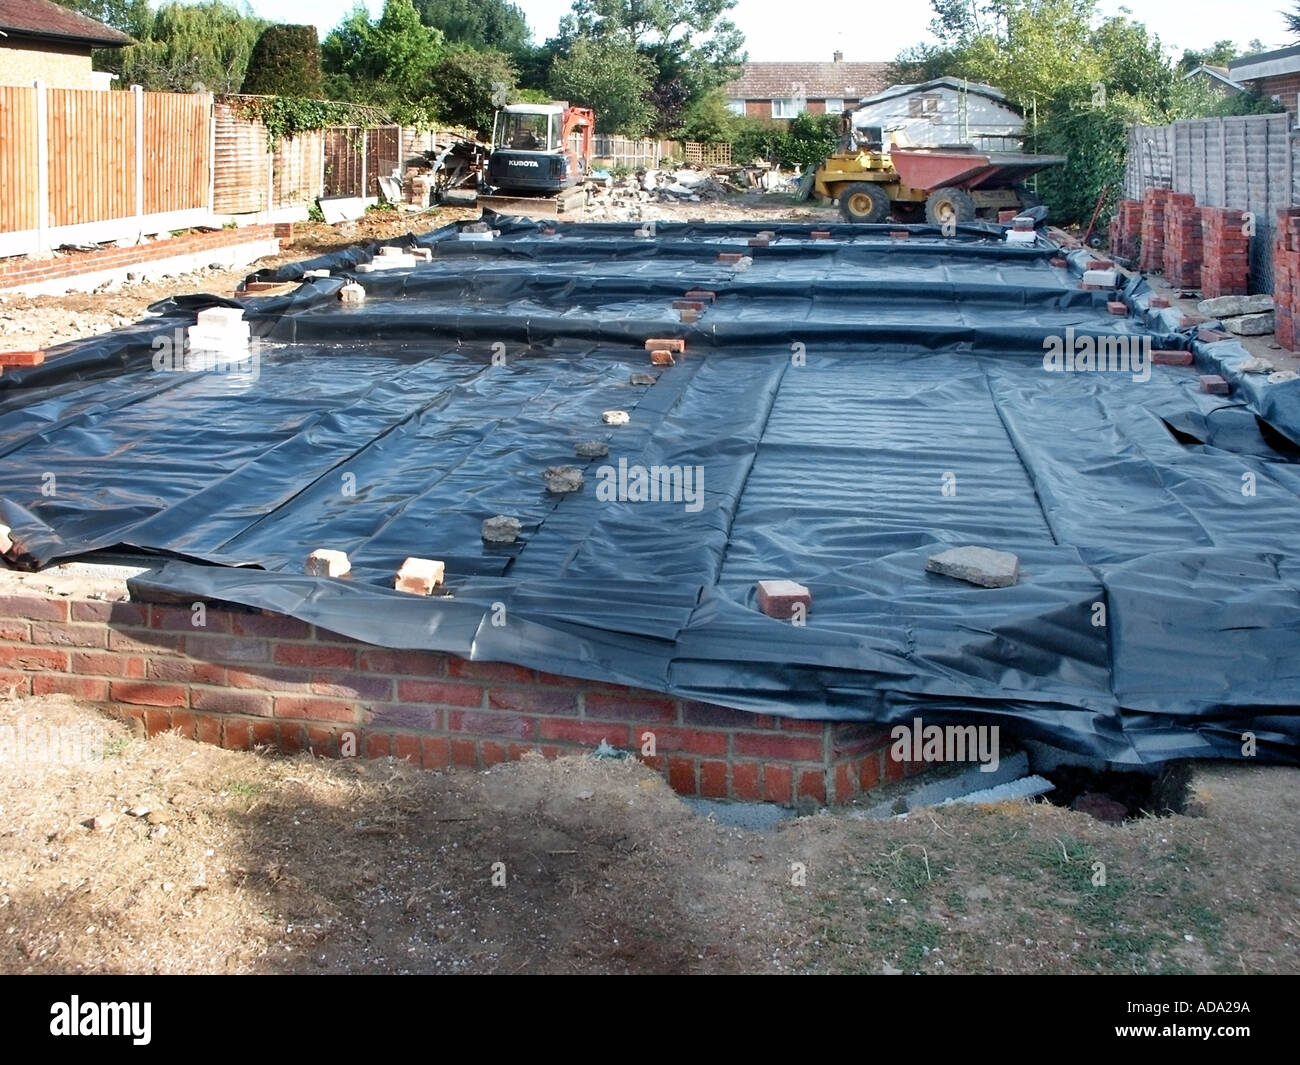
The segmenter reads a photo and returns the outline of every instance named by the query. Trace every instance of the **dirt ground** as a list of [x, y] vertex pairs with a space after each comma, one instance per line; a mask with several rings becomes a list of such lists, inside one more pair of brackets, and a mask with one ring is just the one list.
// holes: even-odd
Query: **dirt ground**
[[48, 736], [42, 729], [101, 730], [103, 759], [72, 763], [16, 760], [10, 746], [0, 767], [0, 973], [392, 972], [675, 973], [715, 972], [914, 973], [1276, 973], [1300, 971], [1299, 771], [1281, 767], [1200, 765], [1194, 778], [1199, 816], [1149, 817], [1114, 826], [1042, 802], [933, 810], [879, 823], [822, 813], [758, 832], [726, 826], [692, 811], [652, 772], [635, 761], [531, 758], [484, 772], [425, 773], [392, 760], [332, 762], [225, 751], [168, 735], [147, 742], [94, 709], [57, 696], [0, 701], [0, 738]]

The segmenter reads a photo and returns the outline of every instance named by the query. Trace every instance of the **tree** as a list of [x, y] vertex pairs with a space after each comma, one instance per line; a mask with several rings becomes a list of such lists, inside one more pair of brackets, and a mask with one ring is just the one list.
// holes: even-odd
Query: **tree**
[[478, 51], [464, 47], [449, 50], [432, 69], [430, 81], [432, 103], [439, 118], [450, 124], [467, 127], [485, 135], [490, 133], [496, 108], [515, 99], [514, 89], [516, 73], [507, 54], [494, 50]]
[[596, 112], [597, 131], [604, 133], [618, 132], [633, 137], [644, 136], [654, 125], [655, 113], [649, 97], [654, 84], [654, 65], [628, 39], [615, 37], [576, 38], [565, 56], [556, 59], [551, 70], [551, 90], [557, 97], [594, 108]]
[[1300, 0], [1296, 1], [1291, 12], [1281, 12], [1284, 21], [1288, 30], [1293, 36], [1300, 37]]
[[440, 31], [448, 43], [463, 45], [476, 50], [496, 50], [514, 57], [530, 47], [531, 36], [524, 12], [509, 0], [415, 0], [415, 6], [423, 23]]
[[236, 93], [241, 88], [252, 49], [268, 23], [252, 15], [246, 7], [242, 10], [219, 0], [196, 4], [168, 3], [159, 8], [135, 45], [103, 54], [103, 68], [118, 73], [122, 85], [139, 84], [151, 91], [190, 92], [200, 88], [218, 93]]
[[56, 0], [59, 4], [138, 39], [148, 32], [153, 17], [147, 0]]
[[443, 54], [444, 44], [441, 31], [422, 25], [411, 0], [386, 0], [381, 16], [372, 22], [365, 6], [358, 4], [342, 23], [328, 34], [321, 47], [322, 64], [331, 96], [388, 107], [396, 116], [413, 112], [431, 93], [430, 73]]
[[1179, 73], [1188, 73], [1202, 65], [1213, 66], [1227, 66], [1241, 54], [1233, 42], [1225, 39], [1216, 42], [1207, 48], [1198, 50], [1186, 49], [1178, 64]]
[[248, 94], [277, 95], [318, 98], [323, 95], [320, 47], [315, 26], [275, 24], [266, 28], [258, 39], [253, 49], [241, 91]]

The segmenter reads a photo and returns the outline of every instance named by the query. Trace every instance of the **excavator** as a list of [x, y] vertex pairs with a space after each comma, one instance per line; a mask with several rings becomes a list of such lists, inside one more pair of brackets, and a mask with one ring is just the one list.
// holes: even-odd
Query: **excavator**
[[595, 117], [592, 109], [570, 106], [566, 101], [547, 104], [517, 103], [502, 107], [495, 116], [492, 144], [484, 179], [489, 194], [477, 197], [480, 206], [499, 213], [552, 218], [585, 202], [593, 147]]

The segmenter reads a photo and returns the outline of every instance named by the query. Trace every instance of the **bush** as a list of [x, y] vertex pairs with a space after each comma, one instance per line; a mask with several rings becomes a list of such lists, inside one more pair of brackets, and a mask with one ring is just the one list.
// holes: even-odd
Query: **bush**
[[496, 108], [516, 99], [513, 89], [515, 82], [516, 72], [505, 54], [497, 51], [474, 51], [463, 47], [447, 53], [433, 68], [429, 76], [428, 95], [433, 108], [444, 123], [473, 129], [484, 135], [490, 134]]
[[247, 94], [318, 98], [324, 95], [320, 51], [315, 27], [303, 25], [271, 25], [263, 31], [253, 47], [241, 91]]
[[841, 119], [839, 115], [814, 115], [803, 113], [784, 126], [758, 119], [736, 119], [731, 137], [733, 160], [739, 164], [747, 164], [757, 159], [776, 163], [785, 168], [799, 167], [804, 170], [814, 168], [837, 148], [840, 139]]

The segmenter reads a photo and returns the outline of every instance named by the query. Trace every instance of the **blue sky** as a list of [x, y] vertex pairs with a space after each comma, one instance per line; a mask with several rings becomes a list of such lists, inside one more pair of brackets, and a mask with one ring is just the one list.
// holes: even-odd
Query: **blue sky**
[[[746, 34], [750, 58], [758, 60], [804, 60], [829, 58], [835, 50], [843, 51], [847, 60], [891, 60], [902, 48], [926, 38], [931, 12], [927, 0], [906, 0], [893, 4], [857, 4], [843, 0], [741, 0], [731, 16]], [[1123, 5], [1155, 31], [1175, 55], [1189, 47], [1201, 47], [1225, 36], [1242, 44], [1259, 37], [1268, 47], [1281, 47], [1295, 43], [1287, 36], [1278, 9], [1291, 7], [1291, 0], [1247, 0], [1230, 6], [1223, 0], [1119, 0], [1102, 0], [1102, 10], [1115, 14]], [[315, 23], [324, 34], [353, 7], [353, 0], [316, 0], [308, 6], [300, 0], [248, 0], [255, 13], [280, 21]], [[571, 0], [515, 0], [526, 15], [538, 42], [553, 34], [560, 18], [570, 9]], [[382, 0], [368, 0], [367, 6], [375, 13], [382, 9]]]

